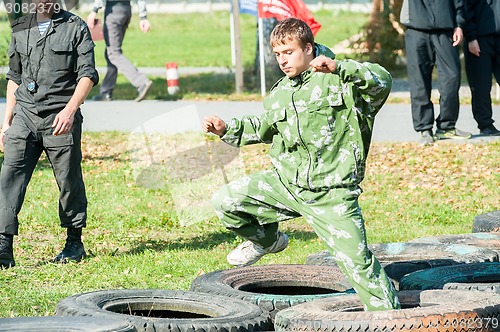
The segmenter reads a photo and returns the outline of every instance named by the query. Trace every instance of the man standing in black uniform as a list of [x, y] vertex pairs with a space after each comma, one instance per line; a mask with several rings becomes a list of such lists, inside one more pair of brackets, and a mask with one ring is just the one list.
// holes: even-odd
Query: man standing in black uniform
[[82, 228], [86, 226], [87, 210], [87, 202], [81, 167], [81, 135], [83, 118], [80, 111], [80, 107], [93, 86], [98, 83], [98, 74], [95, 68], [94, 55], [94, 47], [87, 24], [81, 18], [61, 9], [54, 0], [34, 0], [34, 12], [13, 22], [12, 27], [12, 37], [8, 52], [9, 58], [9, 69], [7, 77], [6, 109], [0, 137], [0, 141], [4, 148], [4, 159], [0, 174], [0, 267], [7, 268], [15, 265], [13, 250], [13, 237], [18, 234], [18, 216], [24, 200], [27, 186], [41, 154], [45, 153], [52, 167], [60, 191], [59, 204], [59, 214], [61, 226], [67, 229], [67, 237], [65, 246], [61, 253], [54, 258], [54, 262], [79, 261], [86, 255], [81, 237]]
[[[107, 71], [100, 88], [100, 93], [92, 99], [98, 101], [111, 101], [113, 92], [116, 85], [118, 72], [121, 72], [127, 79], [137, 90], [137, 96], [134, 100], [138, 102], [144, 99], [152, 84], [145, 74], [141, 73], [122, 52], [122, 45], [126, 31], [131, 20], [131, 7], [130, 0], [106, 0], [104, 19], [104, 39], [106, 44], [105, 57], [107, 64]], [[147, 18], [146, 4], [145, 0], [136, 0], [140, 17], [139, 26], [142, 32], [148, 32], [151, 27], [150, 23]], [[89, 27], [93, 28], [95, 23], [98, 10], [104, 6], [103, 0], [95, 0], [93, 9], [86, 19]]]
[[472, 100], [472, 112], [481, 134], [487, 136], [500, 136], [500, 131], [493, 125], [491, 96], [492, 80], [492, 74], [498, 83], [500, 83], [500, 0], [467, 0], [466, 7], [467, 22], [464, 31], [466, 42], [464, 46], [465, 67], [469, 85], [471, 90]]
[[[471, 137], [470, 133], [459, 130], [455, 127], [459, 113], [459, 95], [461, 68], [458, 52], [455, 47], [459, 45], [463, 38], [462, 28], [465, 22], [463, 0], [404, 0], [401, 12], [401, 23], [406, 26], [405, 44], [407, 60], [408, 79], [410, 90], [413, 124], [415, 131], [420, 132], [423, 145], [430, 145], [437, 139], [449, 138], [454, 139], [467, 139]], [[435, 64], [438, 72], [440, 100], [440, 115], [434, 120], [434, 107], [430, 98], [432, 89], [432, 72]], [[435, 120], [437, 129], [435, 135], [432, 133]]]

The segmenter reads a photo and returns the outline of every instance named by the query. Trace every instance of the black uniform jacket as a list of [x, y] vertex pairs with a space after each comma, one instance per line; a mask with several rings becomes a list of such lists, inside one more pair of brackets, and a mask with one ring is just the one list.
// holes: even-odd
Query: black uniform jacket
[[451, 30], [457, 27], [463, 28], [465, 23], [464, 10], [464, 0], [404, 0], [401, 12], [400, 19], [402, 24], [409, 28], [426, 31], [439, 30]]
[[[25, 15], [12, 23], [12, 37], [8, 52], [9, 58], [9, 70], [6, 77], [19, 85], [15, 95], [17, 103], [24, 108], [35, 114], [58, 111], [63, 109], [73, 94], [78, 81], [83, 77], [89, 77], [97, 85], [99, 78], [95, 67], [94, 46], [88, 27], [83, 19], [67, 11], [61, 10], [52, 16], [52, 22], [44, 34], [40, 35], [37, 24], [35, 14]], [[36, 92], [28, 92], [28, 83], [35, 81], [37, 86]]]
[[464, 31], [464, 34], [467, 41], [471, 41], [477, 39], [478, 36], [500, 35], [500, 0], [467, 0], [466, 5], [466, 23]]

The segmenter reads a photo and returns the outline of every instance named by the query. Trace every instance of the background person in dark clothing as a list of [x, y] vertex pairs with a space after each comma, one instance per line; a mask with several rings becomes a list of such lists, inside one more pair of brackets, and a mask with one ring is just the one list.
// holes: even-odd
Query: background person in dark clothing
[[466, 73], [471, 91], [472, 99], [472, 112], [480, 130], [480, 134], [490, 136], [500, 136], [500, 131], [493, 125], [491, 97], [492, 79], [493, 74], [498, 84], [500, 81], [500, 0], [467, 0], [466, 7], [467, 22], [464, 31], [465, 37], [464, 52]]
[[[408, 79], [410, 90], [413, 124], [415, 131], [420, 132], [422, 143], [426, 145], [433, 143], [436, 138], [468, 139], [472, 135], [455, 128], [459, 113], [459, 94], [461, 67], [458, 52], [456, 48], [462, 41], [463, 37], [462, 28], [465, 22], [463, 12], [464, 8], [462, 0], [404, 0], [401, 12], [401, 23], [406, 26], [405, 44], [407, 60]], [[432, 87], [432, 72], [435, 65], [437, 67], [440, 98], [440, 113], [435, 120], [433, 103], [430, 98]], [[437, 128], [434, 136], [433, 132], [434, 120]]]
[[[153, 82], [148, 79], [146, 75], [138, 71], [138, 70], [122, 52], [122, 45], [126, 31], [131, 19], [131, 7], [130, 0], [106, 0], [104, 19], [104, 39], [106, 44], [105, 57], [107, 64], [107, 71], [100, 88], [100, 93], [92, 99], [100, 101], [111, 101], [113, 91], [116, 85], [118, 71], [122, 73], [133, 86], [137, 88], [138, 94], [134, 101], [138, 102], [144, 99]], [[150, 23], [147, 18], [146, 4], [145, 0], [136, 0], [138, 7], [140, 20], [139, 24], [141, 31], [148, 32], [151, 27]], [[87, 16], [87, 23], [91, 29], [94, 27], [97, 13], [99, 9], [103, 7], [103, 0], [95, 0], [93, 11]]]
[[81, 237], [82, 228], [86, 226], [87, 212], [87, 202], [81, 167], [81, 144], [82, 118], [80, 107], [93, 86], [98, 83], [98, 74], [95, 68], [94, 55], [94, 44], [91, 39], [90, 32], [84, 20], [64, 10], [58, 10], [59, 6], [52, 0], [34, 0], [36, 12], [20, 18], [12, 23], [12, 37], [8, 52], [9, 62], [5, 115], [0, 136], [0, 141], [4, 149], [4, 158], [0, 174], [0, 268], [7, 268], [15, 265], [13, 250], [13, 237], [18, 234], [19, 223], [18, 218], [24, 199], [27, 187], [41, 153], [45, 152], [53, 170], [60, 191], [59, 204], [59, 214], [61, 226], [67, 229], [66, 245], [54, 262], [79, 261], [86, 255]]

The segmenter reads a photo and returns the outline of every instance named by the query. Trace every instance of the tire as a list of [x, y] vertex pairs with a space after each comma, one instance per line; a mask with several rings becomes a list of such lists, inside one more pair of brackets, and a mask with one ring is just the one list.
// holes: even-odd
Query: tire
[[442, 235], [415, 239], [407, 242], [416, 243], [452, 244], [469, 245], [484, 248], [500, 253], [500, 232], [497, 233], [493, 232], [484, 232], [480, 233], [455, 234], [447, 235]]
[[358, 296], [354, 295], [317, 300], [301, 304], [279, 312], [276, 316], [275, 325], [275, 331], [385, 331], [403, 332], [408, 331], [500, 331], [500, 295], [482, 292], [449, 290], [427, 290], [425, 291], [403, 291], [398, 294], [402, 306], [402, 310], [372, 311], [363, 311], [363, 307]]
[[264, 311], [257, 306], [243, 301], [226, 297], [186, 291], [162, 290], [125, 290], [105, 290], [74, 295], [57, 302], [55, 314], [61, 316], [85, 316], [102, 317], [108, 319], [124, 318], [140, 332], [153, 331], [157, 332], [172, 331], [180, 332], [189, 331], [203, 332], [208, 331], [268, 331], [273, 329], [269, 317], [269, 313]]
[[400, 286], [401, 290], [417, 290], [440, 289], [449, 289], [478, 290], [500, 293], [500, 262], [484, 262], [480, 263], [463, 264], [456, 266], [446, 266], [428, 269], [411, 273], [405, 276], [401, 279]]
[[494, 211], [479, 215], [477, 215], [474, 219], [472, 230], [473, 233], [486, 232], [500, 232], [500, 210]]
[[244, 300], [258, 305], [264, 310], [269, 311], [272, 319], [279, 310], [301, 303], [321, 298], [332, 297], [354, 293], [352, 287], [338, 267], [297, 265], [274, 265], [250, 266], [210, 272], [197, 277], [193, 280], [190, 290], [226, 296]]
[[[466, 245], [452, 244], [429, 243], [396, 242], [394, 243], [368, 245], [370, 249], [380, 262], [384, 269], [396, 288], [399, 289], [399, 283], [402, 277], [409, 273], [421, 270], [435, 267], [452, 265], [464, 263], [470, 263], [494, 261], [498, 261], [498, 255], [495, 251], [484, 248]], [[306, 264], [337, 266], [331, 255], [328, 251], [322, 251], [315, 254], [309, 255], [306, 260]]]
[[107, 319], [95, 317], [70, 317], [48, 316], [41, 317], [27, 317], [5, 318], [0, 319], [0, 331], [33, 332], [33, 331], [42, 332], [128, 332], [137, 332], [136, 327], [123, 319]]

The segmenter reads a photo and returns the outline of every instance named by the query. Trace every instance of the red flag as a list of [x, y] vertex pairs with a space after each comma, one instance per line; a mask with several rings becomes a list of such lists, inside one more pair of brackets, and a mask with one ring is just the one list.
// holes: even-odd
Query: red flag
[[322, 25], [315, 21], [313, 16], [302, 0], [258, 0], [258, 17], [263, 18], [275, 18], [278, 20], [282, 20], [291, 17], [297, 18], [307, 23], [315, 36]]

